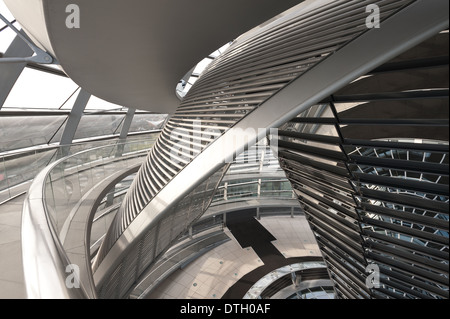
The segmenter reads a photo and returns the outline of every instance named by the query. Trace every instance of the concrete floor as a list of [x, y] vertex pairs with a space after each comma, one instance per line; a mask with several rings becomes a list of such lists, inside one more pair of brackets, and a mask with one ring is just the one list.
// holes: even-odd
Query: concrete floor
[[26, 297], [23, 272], [21, 248], [21, 217], [23, 202], [26, 195], [22, 195], [0, 206], [0, 299], [22, 299]]
[[[158, 286], [147, 298], [152, 299], [221, 299], [229, 288], [247, 274], [265, 264], [251, 247], [243, 248], [226, 227], [225, 232], [232, 240], [214, 249], [210, 252], [202, 256], [184, 268], [177, 271]], [[293, 218], [286, 216], [276, 216], [274, 217], [264, 217], [259, 221], [276, 239], [273, 243], [281, 254], [287, 257], [321, 257], [320, 251], [305, 216], [297, 216]]]
[[311, 229], [305, 217], [303, 216], [298, 216], [293, 219], [288, 217], [268, 216], [260, 219], [259, 221], [277, 240], [271, 243], [287, 258], [311, 256], [321, 256], [321, 252]]

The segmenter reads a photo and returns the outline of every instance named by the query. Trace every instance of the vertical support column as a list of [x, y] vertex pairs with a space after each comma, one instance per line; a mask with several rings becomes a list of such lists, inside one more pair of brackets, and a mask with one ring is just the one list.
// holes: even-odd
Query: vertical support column
[[128, 108], [126, 115], [121, 131], [119, 139], [121, 140], [121, 141], [126, 139], [128, 135], [135, 113], [136, 110], [131, 108]]
[[257, 188], [257, 198], [259, 199], [261, 196], [261, 188], [262, 180], [260, 179], [258, 179]]
[[[263, 170], [265, 157], [266, 145], [260, 147], [263, 149], [261, 150], [260, 163], [259, 171], [261, 174]], [[259, 146], [258, 147], [259, 149]]]
[[76, 100], [69, 116], [68, 120], [61, 138], [60, 145], [63, 146], [62, 151], [62, 157], [69, 153], [68, 152], [70, 148], [70, 144], [72, 144], [74, 137], [82, 116], [89, 100], [92, 95], [83, 89], [81, 89]]
[[[5, 102], [14, 85], [22, 72], [26, 66], [26, 62], [18, 63], [1, 63], [1, 57], [0, 60], [0, 110]], [[14, 57], [18, 58], [31, 56], [33, 54], [33, 50], [17, 35], [12, 42], [6, 51], [3, 57]], [[22, 33], [24, 31], [19, 31]]]
[[136, 110], [131, 108], [128, 108], [122, 127], [119, 138], [119, 144], [117, 148], [116, 155], [116, 157], [119, 157], [123, 155], [124, 147], [124, 143], [127, 138], [134, 116]]
[[224, 199], [225, 201], [228, 200], [227, 187], [228, 189], [228, 182], [225, 182], [224, 185]]

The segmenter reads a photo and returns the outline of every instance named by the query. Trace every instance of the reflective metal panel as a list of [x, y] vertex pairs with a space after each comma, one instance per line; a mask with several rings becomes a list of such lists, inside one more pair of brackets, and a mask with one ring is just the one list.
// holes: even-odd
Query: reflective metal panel
[[[266, 107], [260, 110], [262, 104], [296, 78], [307, 75], [311, 69], [325, 61], [343, 46], [366, 31], [364, 3], [356, 2], [335, 1], [322, 7], [291, 13], [280, 22], [274, 22], [260, 32], [254, 31], [252, 37], [245, 37], [235, 43], [221, 56], [209, 66], [207, 70], [188, 93], [180, 107], [165, 127], [159, 140], [140, 173], [142, 177], [136, 180], [101, 248], [94, 267], [97, 268], [121, 236], [131, 239], [138, 234], [130, 230], [126, 234], [126, 230], [142, 211], [146, 211], [147, 219], [151, 220], [157, 216], [156, 211], [162, 212], [175, 202], [222, 165], [225, 158], [232, 161], [235, 156], [245, 149], [246, 145], [254, 143], [267, 134], [266, 129], [280, 124], [290, 117], [292, 110], [300, 108], [298, 100], [291, 104], [279, 103], [287, 108], [282, 111], [274, 107], [270, 110]], [[381, 1], [380, 5], [385, 19], [409, 2], [405, 1], [387, 2]], [[169, 181], [175, 177], [188, 187], [180, 193], [180, 186], [171, 186]], [[308, 92], [309, 97], [323, 92], [318, 87]], [[329, 89], [336, 89], [338, 84], [348, 80], [345, 77], [334, 83]], [[305, 108], [313, 105], [312, 101], [306, 101], [301, 107]], [[138, 194], [143, 194], [146, 200], [138, 200]], [[221, 144], [217, 137], [224, 134]], [[354, 75], [352, 70], [348, 77], [353, 79]], [[336, 31], [334, 35], [330, 36], [330, 30]], [[349, 70], [338, 70], [348, 74]], [[235, 145], [227, 150], [230, 143]], [[363, 63], [370, 60], [367, 56]], [[191, 176], [198, 176], [194, 181]], [[178, 197], [172, 192], [179, 192]], [[235, 142], [235, 138], [243, 140]], [[193, 183], [186, 184], [190, 179]]]
[[[142, 178], [136, 180], [98, 255], [95, 266], [96, 283], [103, 284], [110, 273], [116, 274], [117, 266], [127, 253], [129, 244], [134, 248], [144, 232], [160, 221], [171, 222], [171, 209], [185, 196], [220, 167], [226, 159], [232, 159], [247, 147], [266, 135], [268, 128], [280, 125], [372, 69], [448, 26], [448, 16], [444, 14], [441, 6], [448, 8], [447, 2], [435, 2], [431, 5], [418, 1], [397, 13], [402, 6], [411, 2], [380, 2], [386, 19], [391, 15], [391, 19], [383, 20], [383, 29], [366, 31], [365, 14], [358, 14], [358, 10], [366, 8], [361, 2], [347, 3], [335, 2], [330, 6], [306, 13], [266, 31], [233, 46], [215, 62], [190, 91], [179, 110], [168, 124], [140, 174]], [[303, 150], [313, 151], [317, 156], [326, 157], [319, 165], [330, 165], [330, 161], [345, 160], [345, 155], [334, 150], [302, 146]], [[356, 233], [350, 240], [342, 236], [336, 243], [351, 252], [351, 257], [361, 263], [361, 247], [355, 237], [360, 235]], [[364, 283], [363, 270], [343, 268], [339, 263], [335, 263], [335, 270], [345, 274], [354, 283]], [[345, 24], [349, 29], [336, 32], [340, 36], [332, 40], [324, 30], [322, 42], [316, 40], [314, 28], [338, 28]], [[268, 83], [257, 76], [273, 76], [274, 69], [279, 67], [284, 71], [295, 72], [293, 78], [287, 79], [284, 74], [277, 74], [275, 83]], [[349, 288], [343, 293], [348, 297], [368, 296], [370, 289], [358, 284], [362, 291], [356, 292]], [[343, 205], [342, 214], [357, 218], [357, 214]], [[235, 103], [243, 108], [228, 113], [222, 106], [228, 107]], [[329, 227], [318, 219], [317, 226], [326, 235]], [[290, 50], [281, 43], [275, 44], [278, 40], [290, 42], [297, 50]], [[297, 31], [315, 40], [302, 42]], [[163, 154], [171, 160], [163, 163], [160, 157], [157, 164], [158, 154]], [[165, 166], [169, 167], [177, 174], [171, 177], [169, 171], [163, 171]], [[430, 20], [423, 20], [423, 11], [430, 12]], [[193, 115], [187, 111], [212, 110]], [[336, 20], [336, 12], [342, 13], [342, 21]], [[338, 177], [337, 182], [342, 186], [346, 180]], [[265, 99], [264, 104], [254, 100], [261, 97]], [[409, 21], [418, 19], [418, 23], [411, 26]], [[189, 140], [183, 140], [183, 135], [191, 136]], [[273, 41], [274, 46], [266, 45], [269, 40]], [[199, 129], [198, 119], [203, 126]], [[291, 64], [298, 61], [297, 67]], [[338, 257], [329, 255], [332, 260]], [[265, 52], [264, 47], [271, 51]], [[142, 199], [149, 198], [150, 202]]]
[[[320, 118], [303, 112], [279, 129], [280, 162], [293, 186], [318, 241], [333, 279], [337, 296], [343, 298], [448, 298], [449, 277], [448, 246], [449, 217], [448, 168], [448, 78], [440, 76], [445, 62], [448, 74], [448, 58], [440, 59], [434, 56], [448, 46], [448, 32], [443, 32], [411, 49], [337, 92], [321, 105], [328, 105]], [[376, 95], [371, 93], [378, 90], [380, 85], [384, 94]], [[398, 79], [392, 83], [384, 81], [388, 77]], [[377, 286], [371, 281], [372, 275], [377, 277]], [[417, 92], [426, 92], [428, 97], [418, 96]], [[443, 89], [447, 91], [447, 97], [440, 96]], [[401, 101], [396, 94], [403, 90]], [[442, 130], [436, 130], [436, 123], [442, 126]], [[367, 269], [375, 269], [375, 276]], [[434, 61], [432, 67], [425, 61]], [[431, 45], [435, 50], [427, 50]]]

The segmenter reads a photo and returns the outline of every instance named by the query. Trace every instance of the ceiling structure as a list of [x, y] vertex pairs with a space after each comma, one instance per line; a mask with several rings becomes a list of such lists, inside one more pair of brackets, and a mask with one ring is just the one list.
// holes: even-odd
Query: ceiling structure
[[[64, 0], [60, 1], [42, 0], [4, 0], [9, 8], [31, 38], [56, 57], [66, 73], [80, 86], [89, 90], [91, 94], [110, 102], [138, 109], [164, 113], [173, 113], [180, 103], [175, 94], [175, 86], [184, 75], [206, 56], [248, 30], [301, 2], [297, 0], [274, 1], [270, 0], [236, 0], [222, 1], [198, 0], [183, 2], [173, 0], [163, 1], [132, 0], [128, 1], [112, 0], [98, 0], [94, 2], [87, 0]], [[80, 9], [80, 28], [67, 28], [66, 19], [71, 15], [65, 11], [70, 4], [76, 4]]]

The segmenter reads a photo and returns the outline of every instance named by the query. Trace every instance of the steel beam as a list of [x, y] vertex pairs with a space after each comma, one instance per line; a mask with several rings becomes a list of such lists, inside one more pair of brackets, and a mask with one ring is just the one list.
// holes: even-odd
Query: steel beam
[[[5, 102], [14, 85], [27, 64], [25, 61], [21, 63], [0, 63], [0, 110]], [[14, 39], [5, 53], [3, 58], [12, 57], [25, 57], [29, 56], [33, 54], [33, 50], [17, 35]], [[23, 31], [20, 32], [24, 35]]]
[[127, 137], [135, 114], [136, 110], [131, 108], [128, 108], [121, 130], [119, 139], [121, 140], [125, 140]]
[[61, 138], [60, 145], [65, 146], [63, 145], [68, 145], [72, 144], [75, 134], [82, 116], [89, 100], [92, 95], [86, 91], [81, 89], [76, 100], [69, 116], [68, 120]]

